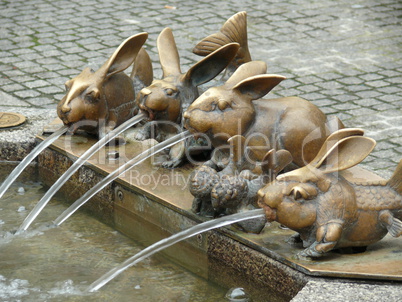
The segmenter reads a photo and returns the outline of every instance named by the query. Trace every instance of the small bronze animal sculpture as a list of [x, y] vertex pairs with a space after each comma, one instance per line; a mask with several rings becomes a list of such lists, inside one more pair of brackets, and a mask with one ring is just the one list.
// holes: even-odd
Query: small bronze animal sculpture
[[[203, 165], [193, 171], [189, 188], [194, 197], [192, 210], [200, 215], [214, 217], [224, 214], [232, 214], [253, 209], [257, 207], [257, 191], [265, 184], [271, 180], [287, 165], [291, 162], [291, 157], [289, 152], [284, 150], [275, 151], [271, 149], [264, 157], [263, 162], [255, 162], [246, 153], [251, 150], [245, 147], [245, 138], [239, 135], [229, 139], [230, 147], [230, 163], [221, 171], [217, 166], [213, 168], [205, 165]], [[259, 233], [265, 225], [267, 219], [260, 219], [244, 222], [237, 223], [245, 232]]]
[[192, 103], [184, 114], [184, 126], [193, 133], [202, 133], [208, 136], [215, 148], [225, 145], [228, 138], [237, 135], [243, 135], [247, 140], [247, 146], [259, 146], [278, 150], [282, 149], [287, 150], [292, 154], [294, 164], [300, 167], [312, 160], [329, 134], [344, 126], [337, 118], [329, 121], [323, 112], [310, 102], [297, 97], [290, 97], [274, 99], [260, 99], [286, 77], [266, 74], [266, 63], [259, 61], [251, 61], [240, 66], [224, 85], [210, 88]]
[[[141, 110], [147, 112], [149, 116], [149, 120], [165, 121], [155, 131], [168, 133], [167, 136], [177, 131], [178, 125], [181, 125], [183, 111], [199, 96], [198, 86], [207, 82], [219, 74], [229, 63], [233, 58], [237, 52], [239, 45], [235, 43], [227, 44], [212, 53], [194, 65], [185, 73], [181, 73], [179, 56], [175, 41], [172, 32], [170, 28], [165, 28], [160, 34], [157, 40], [157, 44], [160, 61], [163, 72], [163, 78], [160, 80], [154, 80], [151, 85], [141, 90], [137, 99], [138, 105]], [[170, 168], [178, 166], [184, 157], [184, 143], [171, 147], [170, 160], [163, 163], [164, 167]], [[136, 139], [143, 140], [151, 137], [151, 124], [150, 124], [137, 134]]]
[[402, 235], [402, 159], [399, 163], [392, 177], [387, 181], [381, 181], [354, 183], [348, 181], [338, 173], [359, 163], [371, 152], [375, 145], [375, 140], [361, 136], [364, 131], [357, 129], [343, 129], [329, 136], [322, 148], [312, 162], [305, 167], [282, 174], [259, 191], [259, 205], [264, 208], [269, 221], [277, 221], [298, 233], [291, 238], [291, 242], [302, 242], [305, 249], [298, 255], [302, 257], [320, 257], [333, 249], [350, 248], [355, 247], [359, 250], [382, 239], [388, 232], [395, 237]]
[[[283, 170], [292, 160], [290, 153], [285, 150], [270, 150], [264, 157], [262, 162], [256, 164], [254, 169], [246, 169], [237, 174], [224, 177], [214, 186], [211, 192], [211, 203], [214, 209], [218, 211], [224, 209], [225, 214], [232, 214], [251, 210], [257, 208], [257, 194], [258, 190], [275, 178], [277, 174]], [[242, 230], [251, 233], [260, 233], [264, 227], [267, 221], [266, 219], [256, 219], [237, 223]]]
[[[133, 79], [139, 81], [143, 81], [143, 85], [148, 85], [153, 76], [144, 65], [150, 65], [150, 60], [148, 55], [142, 47], [148, 37], [148, 33], [140, 33], [129, 38], [124, 41], [104, 64], [104, 65], [95, 72], [89, 68], [85, 68], [77, 77], [67, 81], [65, 85], [67, 92], [57, 106], [57, 111], [58, 115], [65, 125], [72, 126], [73, 128], [72, 132], [82, 129], [90, 133], [94, 133], [101, 137], [114, 128], [135, 115], [138, 110], [135, 100], [135, 95]], [[135, 63], [131, 78], [122, 72], [131, 65], [135, 60]], [[141, 71], [148, 70], [141, 74], [137, 73], [140, 69]]]
[[255, 168], [238, 170], [231, 174], [227, 174], [211, 189], [211, 203], [214, 209], [226, 209], [227, 214], [232, 214], [236, 212], [241, 208], [247, 207], [250, 205], [257, 206], [257, 193], [260, 188], [274, 179], [292, 160], [290, 153], [285, 150], [280, 150], [276, 151], [272, 149], [265, 155], [262, 162], [254, 162]]
[[231, 76], [236, 69], [241, 65], [250, 61], [251, 61], [251, 57], [248, 46], [247, 29], [247, 13], [244, 11], [236, 14], [231, 17], [225, 22], [220, 31], [205, 38], [196, 45], [193, 50], [193, 53], [202, 56], [208, 55], [219, 48], [227, 44], [235, 42], [240, 45], [239, 49], [234, 59], [228, 64], [226, 75]]
[[198, 213], [203, 216], [211, 217], [215, 217], [223, 213], [222, 211], [218, 211], [212, 207], [211, 200], [211, 193], [214, 187], [222, 180], [230, 175], [234, 175], [238, 176], [243, 166], [244, 150], [245, 149], [244, 142], [244, 137], [240, 136], [236, 136], [229, 139], [230, 147], [230, 157], [227, 163], [223, 168], [216, 165], [211, 161], [204, 164], [194, 170], [190, 177], [190, 182], [189, 186], [190, 192], [194, 197], [192, 209], [194, 213]]

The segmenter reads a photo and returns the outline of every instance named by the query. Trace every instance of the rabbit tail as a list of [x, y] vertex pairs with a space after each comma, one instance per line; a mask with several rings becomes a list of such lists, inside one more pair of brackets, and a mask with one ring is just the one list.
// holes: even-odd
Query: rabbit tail
[[402, 195], [402, 159], [401, 159], [394, 173], [388, 182], [388, 185], [395, 190], [398, 194]]
[[222, 27], [220, 31], [205, 38], [196, 45], [193, 50], [193, 53], [202, 56], [206, 56], [214, 51], [227, 44], [234, 42], [238, 43], [240, 47], [235, 57], [228, 67], [229, 72], [232, 73], [242, 64], [251, 61], [251, 56], [248, 48], [247, 29], [247, 12], [239, 12], [227, 20]]
[[142, 88], [147, 87], [152, 84], [153, 78], [153, 74], [152, 63], [150, 58], [147, 52], [144, 48], [141, 48], [134, 62], [133, 68], [130, 77], [133, 81], [135, 90], [136, 93], [140, 91]]

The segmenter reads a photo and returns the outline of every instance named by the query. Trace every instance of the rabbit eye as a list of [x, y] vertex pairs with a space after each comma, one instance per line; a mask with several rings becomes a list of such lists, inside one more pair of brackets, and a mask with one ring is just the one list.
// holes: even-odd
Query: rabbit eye
[[169, 88], [165, 90], [165, 94], [169, 96], [172, 96], [177, 92], [173, 90], [174, 89]]
[[299, 187], [294, 187], [291, 192], [291, 195], [292, 193], [294, 199], [297, 200], [303, 198], [303, 199], [307, 199], [308, 195], [306, 191], [303, 188]]
[[304, 184], [300, 184], [302, 185], [295, 186], [291, 189], [290, 194], [291, 195], [292, 195], [295, 200], [302, 199], [307, 200], [312, 199], [317, 196], [318, 192], [317, 193], [317, 189], [310, 185]]
[[210, 105], [211, 107], [209, 111], [215, 111], [215, 110], [217, 107], [217, 103], [216, 102], [212, 102]]
[[218, 106], [221, 111], [222, 111], [229, 107], [229, 103], [228, 102], [224, 100], [220, 100], [218, 103]]
[[95, 90], [91, 90], [86, 96], [86, 98], [89, 102], [93, 103], [98, 101], [99, 97], [99, 90], [93, 89]]

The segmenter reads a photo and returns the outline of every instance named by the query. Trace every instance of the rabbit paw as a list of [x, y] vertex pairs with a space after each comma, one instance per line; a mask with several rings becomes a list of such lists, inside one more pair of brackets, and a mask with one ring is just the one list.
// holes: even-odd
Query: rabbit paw
[[162, 167], [165, 168], [170, 169], [178, 167], [182, 162], [182, 160], [180, 159], [173, 159], [166, 161], [162, 163]]
[[323, 256], [324, 254], [323, 252], [317, 251], [316, 247], [317, 245], [317, 241], [310, 246], [304, 250], [298, 253], [297, 256], [300, 258], [298, 259], [314, 258], [318, 258]]

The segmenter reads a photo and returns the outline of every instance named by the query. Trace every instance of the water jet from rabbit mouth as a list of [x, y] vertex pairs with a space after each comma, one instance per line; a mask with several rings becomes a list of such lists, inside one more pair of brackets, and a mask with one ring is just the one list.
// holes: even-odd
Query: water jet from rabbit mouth
[[60, 116], [58, 117], [62, 120], [63, 124], [69, 127], [71, 127], [73, 123], [69, 121], [67, 116], [63, 115], [64, 116]]
[[203, 133], [201, 133], [196, 129], [190, 126], [187, 119], [184, 119], [183, 124], [184, 128], [188, 130], [192, 133], [195, 140], [199, 139]]
[[183, 118], [183, 126], [192, 133], [198, 132], [198, 131], [189, 125], [189, 119], [187, 118]]
[[276, 220], [276, 209], [274, 209], [270, 207], [266, 204], [264, 203], [263, 198], [259, 198], [257, 204], [258, 202], [258, 206], [264, 209], [265, 213], [265, 215], [268, 221], [271, 222]]
[[66, 122], [63, 120], [64, 125], [68, 127], [68, 132], [67, 130], [66, 134], [71, 135], [75, 134], [77, 132], [78, 128], [76, 124], [77, 123], [70, 122]]
[[148, 121], [153, 121], [155, 118], [155, 114], [152, 110], [147, 107], [142, 105], [141, 107], [140, 105], [141, 112], [148, 116]]

